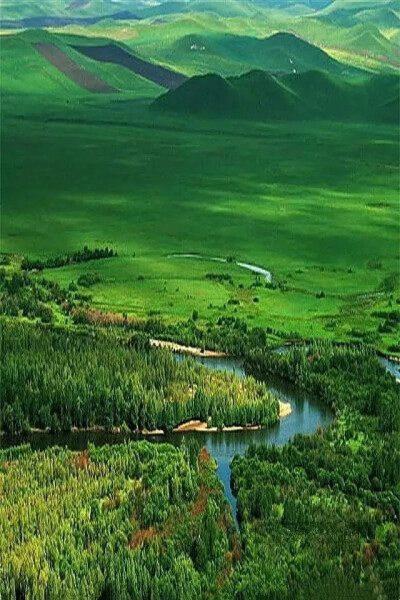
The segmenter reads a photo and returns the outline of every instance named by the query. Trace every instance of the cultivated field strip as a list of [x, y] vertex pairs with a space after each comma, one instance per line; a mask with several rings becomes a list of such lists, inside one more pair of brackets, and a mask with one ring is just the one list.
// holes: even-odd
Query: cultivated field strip
[[39, 42], [33, 44], [36, 50], [49, 62], [64, 74], [71, 80], [79, 86], [93, 93], [115, 93], [119, 91], [107, 83], [100, 78], [94, 75], [81, 66], [54, 44], [45, 42]]
[[99, 46], [82, 46], [72, 45], [73, 49], [97, 61], [113, 63], [124, 67], [145, 78], [167, 89], [175, 89], [188, 79], [181, 74], [161, 66], [149, 62], [139, 58], [127, 52], [122, 48], [113, 44]]

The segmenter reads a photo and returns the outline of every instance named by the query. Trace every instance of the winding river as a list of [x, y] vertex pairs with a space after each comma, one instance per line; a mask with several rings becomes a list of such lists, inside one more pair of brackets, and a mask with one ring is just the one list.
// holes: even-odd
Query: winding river
[[[276, 394], [282, 402], [290, 402], [292, 409], [292, 413], [273, 426], [257, 430], [249, 430], [230, 432], [211, 433], [207, 432], [195, 432], [175, 433], [163, 435], [146, 436], [134, 434], [115, 434], [104, 432], [89, 432], [50, 434], [45, 433], [37, 434], [26, 434], [17, 438], [13, 437], [0, 436], [0, 447], [5, 447], [17, 444], [29, 443], [33, 449], [43, 449], [54, 445], [67, 446], [74, 450], [84, 450], [90, 442], [97, 445], [121, 443], [127, 440], [146, 439], [154, 443], [168, 442], [178, 446], [181, 442], [183, 437], [196, 439], [204, 445], [217, 462], [218, 466], [217, 473], [223, 483], [226, 495], [232, 506], [234, 515], [236, 515], [236, 500], [232, 494], [230, 486], [230, 462], [236, 454], [243, 455], [250, 444], [261, 444], [266, 443], [280, 445], [284, 444], [297, 433], [313, 433], [319, 425], [324, 427], [332, 421], [333, 417], [331, 411], [316, 400], [311, 398], [286, 382], [276, 379], [269, 379], [268, 384], [270, 391]], [[233, 372], [244, 378], [244, 371], [239, 361], [228, 358], [213, 358], [195, 357], [196, 361], [211, 369]], [[175, 353], [176, 360], [182, 361], [185, 357]]]
[[[247, 269], [257, 275], [262, 275], [266, 280], [269, 284], [272, 280], [272, 273], [268, 270], [262, 267], [247, 263], [238, 261], [233, 261], [233, 264], [241, 268]], [[228, 263], [228, 259], [219, 257], [208, 257], [198, 254], [173, 254], [168, 256], [168, 258], [193, 259], [207, 261], [224, 263]]]
[[[230, 484], [230, 462], [235, 455], [243, 455], [250, 444], [267, 444], [283, 445], [297, 433], [308, 434], [314, 432], [318, 426], [325, 427], [333, 420], [332, 412], [319, 401], [302, 392], [286, 381], [271, 377], [267, 383], [268, 388], [283, 402], [290, 402], [292, 411], [290, 415], [281, 419], [277, 424], [258, 430], [231, 431], [212, 433], [205, 431], [197, 432], [174, 433], [162, 435], [113, 434], [101, 431], [96, 432], [63, 433], [56, 435], [44, 433], [38, 434], [31, 434], [15, 437], [0, 436], [0, 448], [18, 444], [29, 443], [33, 449], [44, 449], [53, 445], [67, 446], [73, 450], [85, 450], [90, 442], [97, 445], [122, 443], [126, 440], [146, 439], [154, 443], [167, 442], [178, 446], [184, 437], [198, 440], [206, 447], [218, 464], [217, 473], [224, 486], [226, 496], [231, 504], [234, 516], [236, 513], [236, 500], [231, 491]], [[206, 357], [193, 357], [196, 361], [213, 370], [223, 370], [236, 373], [240, 377], [244, 377], [245, 373], [240, 361], [225, 357], [212, 358]], [[399, 365], [388, 359], [380, 358], [381, 362], [390, 373], [396, 377], [400, 376]], [[173, 354], [178, 362], [184, 360], [185, 355]]]

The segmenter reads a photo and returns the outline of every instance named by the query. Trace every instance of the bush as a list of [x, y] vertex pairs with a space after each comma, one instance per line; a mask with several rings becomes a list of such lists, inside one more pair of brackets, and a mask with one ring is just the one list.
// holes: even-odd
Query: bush
[[102, 281], [102, 279], [100, 275], [96, 273], [86, 273], [88, 274], [83, 274], [79, 276], [78, 280], [78, 284], [81, 286], [86, 287], [90, 287]]

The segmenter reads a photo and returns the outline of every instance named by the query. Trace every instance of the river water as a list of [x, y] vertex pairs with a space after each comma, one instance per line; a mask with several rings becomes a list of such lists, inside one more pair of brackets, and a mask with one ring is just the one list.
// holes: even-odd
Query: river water
[[[236, 515], [236, 501], [230, 489], [230, 463], [235, 455], [243, 455], [250, 444], [268, 444], [283, 445], [297, 433], [307, 434], [315, 432], [318, 426], [325, 427], [333, 420], [332, 412], [320, 402], [301, 391], [291, 384], [280, 379], [270, 378], [266, 383], [270, 391], [278, 396], [281, 401], [291, 403], [292, 413], [274, 425], [259, 430], [211, 433], [206, 431], [202, 432], [190, 432], [148, 436], [133, 434], [114, 434], [106, 432], [89, 432], [50, 434], [29, 434], [17, 437], [0, 437], [0, 448], [18, 444], [29, 443], [33, 449], [43, 449], [55, 445], [66, 446], [74, 450], [85, 450], [90, 442], [97, 445], [122, 443], [126, 441], [144, 439], [154, 443], [167, 442], [179, 446], [183, 438], [195, 439], [205, 446], [218, 464], [217, 473], [224, 486], [226, 496], [231, 503], [234, 515]], [[223, 370], [235, 373], [240, 377], [244, 377], [245, 373], [240, 361], [229, 358], [194, 357], [196, 361], [213, 370]], [[392, 375], [400, 377], [399, 365], [387, 359], [380, 358], [381, 362]], [[186, 357], [175, 353], [176, 360], [182, 362]]]
[[397, 379], [399, 380], [400, 378], [400, 363], [394, 361], [390, 359], [385, 357], [379, 356], [378, 359], [383, 366], [384, 366], [387, 371]]
[[[281, 401], [290, 403], [292, 407], [292, 413], [273, 426], [254, 431], [218, 432], [220, 433], [198, 432], [174, 433], [162, 435], [146, 436], [134, 434], [115, 434], [104, 432], [89, 432], [50, 434], [45, 433], [24, 435], [17, 438], [13, 437], [0, 437], [0, 447], [5, 447], [16, 444], [29, 443], [33, 449], [44, 449], [53, 445], [67, 446], [74, 450], [85, 450], [90, 442], [97, 445], [121, 443], [128, 440], [146, 439], [153, 443], [168, 442], [178, 446], [183, 439], [195, 439], [205, 446], [218, 464], [217, 474], [223, 483], [226, 495], [232, 506], [234, 515], [236, 515], [236, 500], [232, 494], [230, 486], [230, 462], [236, 454], [243, 455], [250, 444], [267, 444], [283, 445], [297, 433], [312, 433], [320, 426], [324, 427], [330, 423], [333, 417], [331, 411], [316, 400], [303, 393], [290, 384], [281, 380], [272, 379], [267, 382], [269, 390], [278, 396]], [[208, 368], [236, 373], [240, 377], [244, 377], [244, 371], [239, 361], [228, 358], [212, 358], [196, 357], [196, 360]], [[176, 360], [180, 361], [185, 360], [183, 356], [175, 354]]]

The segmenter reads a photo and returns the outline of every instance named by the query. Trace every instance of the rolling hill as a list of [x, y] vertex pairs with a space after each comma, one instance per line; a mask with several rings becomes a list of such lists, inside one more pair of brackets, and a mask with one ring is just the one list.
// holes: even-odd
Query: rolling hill
[[[162, 90], [158, 85], [117, 64], [101, 63], [74, 50], [68, 43], [72, 40], [77, 44], [86, 42], [87, 38], [59, 35], [41, 30], [35, 30], [0, 37], [2, 59], [0, 64], [1, 94], [4, 109], [6, 104], [17, 106], [21, 102], [35, 103], [36, 99], [45, 108], [46, 104], [39, 99], [46, 96], [49, 101], [57, 99], [63, 102], [77, 100], [94, 92], [123, 92], [134, 98], [156, 98]], [[91, 38], [90, 42], [101, 44], [107, 40]]]
[[117, 65], [135, 73], [140, 76], [161, 86], [167, 88], [175, 88], [182, 84], [186, 79], [183, 75], [174, 71], [165, 68], [161, 66], [144, 60], [132, 54], [122, 47], [115, 44], [102, 44], [98, 45], [72, 45], [71, 47], [78, 52], [101, 63], [109, 63]]
[[[245, 16], [251, 16], [263, 10], [262, 6], [252, 0], [225, 0], [219, 3], [212, 0], [192, 0], [188, 2], [184, 0], [160, 0], [156, 2], [140, 0], [62, 0], [55, 2], [51, 0], [44, 0], [33, 2], [24, 0], [17, 3], [10, 2], [2, 3], [2, 11], [3, 27], [16, 27], [16, 22], [25, 22], [27, 27], [31, 26], [44, 27], [51, 24], [62, 26], [79, 19], [91, 21], [106, 17], [111, 18], [133, 18], [137, 19], [174, 14], [196, 12], [213, 13], [224, 17]], [[34, 19], [35, 25], [32, 25]]]
[[294, 72], [304, 72], [310, 70], [322, 70], [339, 76], [360, 74], [359, 70], [345, 65], [334, 59], [318, 47], [291, 33], [285, 32], [281, 32], [262, 38], [226, 33], [202, 33], [186, 35], [180, 38], [168, 47], [168, 43], [160, 44], [159, 48], [153, 50], [158, 60], [170, 65], [176, 65], [183, 71], [193, 71], [189, 74], [205, 74], [211, 72], [216, 72], [225, 76], [242, 74], [250, 70], [258, 69], [277, 74], [288, 74]]
[[82, 27], [94, 25], [104, 20], [113, 20], [130, 21], [140, 19], [135, 14], [128, 11], [123, 11], [115, 13], [96, 16], [78, 17], [71, 15], [42, 15], [26, 17], [15, 19], [4, 19], [0, 20], [0, 29], [20, 29], [56, 27], [63, 27], [71, 25], [84, 26]]
[[335, 0], [331, 4], [315, 14], [318, 18], [342, 27], [350, 27], [362, 22], [372, 23], [379, 28], [390, 27], [398, 27], [398, 18], [396, 13], [400, 8], [398, 0], [381, 0], [378, 2], [375, 0], [352, 0], [348, 1], [340, 0]]
[[382, 29], [389, 29], [394, 28], [398, 29], [400, 25], [400, 20], [396, 12], [393, 9], [384, 7], [375, 9], [363, 10], [357, 13], [356, 17], [359, 22], [371, 23], [378, 27]]
[[244, 75], [225, 79], [216, 75], [209, 75], [192, 78], [177, 89], [169, 92], [154, 101], [153, 108], [160, 111], [207, 116], [264, 120], [319, 120], [394, 122], [398, 121], [399, 91], [399, 82], [397, 77], [379, 75], [356, 82], [346, 81], [320, 71], [314, 71], [277, 77], [261, 71], [252, 71]]

